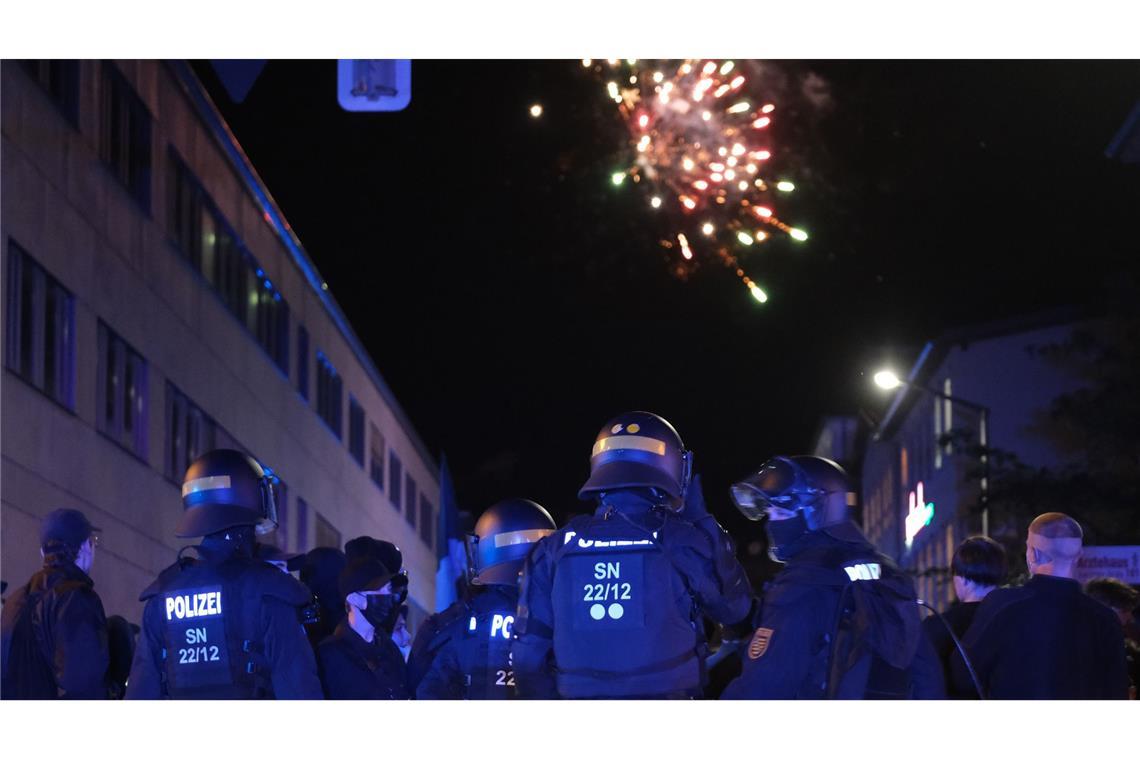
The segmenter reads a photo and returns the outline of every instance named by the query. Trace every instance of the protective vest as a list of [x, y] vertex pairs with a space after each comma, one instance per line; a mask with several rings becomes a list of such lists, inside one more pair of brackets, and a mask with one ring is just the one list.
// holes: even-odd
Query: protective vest
[[634, 524], [620, 513], [575, 518], [556, 536], [563, 542], [551, 550], [553, 573], [554, 651], [559, 692], [565, 698], [678, 695], [699, 693], [703, 680], [703, 637], [699, 631], [697, 607], [684, 576], [672, 561], [662, 533], [669, 531], [668, 520], [657, 532]]
[[906, 699], [912, 692], [911, 671], [921, 629], [912, 582], [887, 558], [872, 551], [859, 551], [858, 547], [840, 546], [806, 552], [787, 566], [795, 583], [830, 587], [836, 594], [837, 600], [828, 626], [797, 696], [801, 698], [855, 699]]
[[517, 604], [517, 592], [512, 588], [508, 594], [495, 589], [477, 595], [470, 601], [461, 640], [457, 641], [459, 663], [464, 675], [465, 698], [478, 700], [501, 699], [512, 699], [516, 697], [514, 674], [511, 658], [510, 643]]
[[307, 596], [304, 587], [272, 566], [248, 557], [232, 556], [218, 563], [183, 558], [164, 572], [139, 598], [158, 608], [147, 618], [147, 625], [158, 624], [156, 634], [161, 644], [159, 655], [165, 697], [177, 699], [273, 699], [269, 665], [265, 657], [261, 615], [264, 596], [275, 596], [295, 606], [304, 604]]

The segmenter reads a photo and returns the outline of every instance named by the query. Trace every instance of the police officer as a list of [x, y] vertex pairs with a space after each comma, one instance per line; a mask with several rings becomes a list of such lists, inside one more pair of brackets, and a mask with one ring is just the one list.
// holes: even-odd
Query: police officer
[[[874, 548], [847, 515], [855, 497], [843, 468], [831, 461], [817, 456], [773, 457], [755, 474], [732, 486], [732, 498], [743, 514], [751, 520], [769, 519], [766, 525], [772, 559], [786, 564], [765, 592], [757, 626], [744, 651], [742, 675], [728, 685], [721, 698], [905, 698], [914, 696], [945, 697], [941, 671], [922, 632], [912, 581]], [[920, 662], [915, 661], [920, 644], [925, 645]]]
[[[516, 697], [515, 681], [510, 651], [510, 639], [518, 601], [518, 576], [526, 557], [540, 539], [554, 532], [556, 526], [548, 512], [538, 504], [527, 499], [513, 498], [496, 503], [483, 513], [466, 539], [469, 573], [468, 591], [464, 598], [424, 622], [413, 645], [409, 663], [418, 699], [511, 699]], [[552, 682], [541, 689], [540, 696], [554, 697]]]
[[700, 696], [706, 681], [703, 614], [722, 624], [735, 624], [749, 617], [752, 593], [729, 538], [710, 515], [683, 517], [693, 462], [675, 429], [663, 418], [647, 412], [629, 412], [608, 421], [594, 442], [590, 476], [579, 492], [580, 499], [596, 501], [595, 514], [578, 516], [539, 544], [525, 565], [512, 649], [516, 681], [521, 696], [533, 695], [553, 672], [559, 694], [565, 698], [639, 698]]
[[299, 610], [310, 601], [309, 591], [297, 580], [253, 556], [255, 536], [277, 526], [271, 474], [251, 458], [235, 450], [217, 449], [201, 456], [188, 467], [182, 488], [184, 512], [175, 532], [178, 537], [202, 537], [197, 559], [179, 556], [139, 598], [145, 603], [142, 628], [130, 674], [126, 698], [222, 699], [239, 698], [320, 699], [322, 695], [314, 657], [299, 620]]

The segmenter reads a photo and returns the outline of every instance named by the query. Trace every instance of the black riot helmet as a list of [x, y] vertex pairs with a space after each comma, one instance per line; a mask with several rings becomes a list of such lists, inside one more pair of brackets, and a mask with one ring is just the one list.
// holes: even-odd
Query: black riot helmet
[[476, 522], [472, 533], [467, 534], [465, 541], [470, 580], [474, 585], [516, 585], [520, 571], [527, 555], [538, 541], [556, 530], [556, 524], [548, 512], [536, 502], [519, 497], [501, 501], [488, 508]]
[[691, 476], [693, 455], [685, 449], [680, 436], [670, 423], [656, 414], [635, 410], [609, 420], [596, 437], [592, 452], [590, 477], [579, 491], [579, 499], [587, 500], [602, 492], [626, 488], [648, 488], [669, 495], [672, 507], [681, 508]]
[[848, 518], [848, 508], [855, 505], [855, 497], [844, 469], [832, 460], [816, 456], [779, 456], [766, 461], [758, 472], [731, 486], [732, 498], [738, 509], [750, 520], [758, 521], [765, 517], [767, 508], [771, 506], [802, 513], [808, 530], [815, 531], [843, 522]]
[[273, 486], [277, 479], [270, 470], [242, 452], [229, 449], [214, 449], [200, 456], [187, 469], [182, 485], [183, 514], [176, 528], [176, 537], [201, 537], [239, 526], [254, 526], [258, 535], [270, 532], [277, 527], [276, 503]]

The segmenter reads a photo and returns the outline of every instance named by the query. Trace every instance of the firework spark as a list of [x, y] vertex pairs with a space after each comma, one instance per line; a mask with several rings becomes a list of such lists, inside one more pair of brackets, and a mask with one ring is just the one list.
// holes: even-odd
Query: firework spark
[[[620, 185], [626, 176], [643, 185], [652, 208], [674, 212], [676, 230], [673, 236], [686, 263], [698, 256], [714, 258], [733, 270], [758, 303], [766, 303], [768, 295], [744, 270], [758, 259], [757, 248], [772, 236], [763, 227], [778, 230], [798, 242], [807, 241], [807, 233], [780, 220], [771, 208], [769, 191], [791, 192], [796, 187], [789, 179], [764, 179], [765, 165], [773, 156], [768, 132], [777, 107], [750, 90], [747, 74], [733, 61], [697, 60], [673, 61], [601, 60], [582, 59], [582, 65], [597, 75], [630, 132], [631, 158], [628, 168], [612, 175], [613, 185]], [[701, 241], [690, 246], [689, 235]], [[750, 261], [741, 263], [737, 256], [746, 256]]]

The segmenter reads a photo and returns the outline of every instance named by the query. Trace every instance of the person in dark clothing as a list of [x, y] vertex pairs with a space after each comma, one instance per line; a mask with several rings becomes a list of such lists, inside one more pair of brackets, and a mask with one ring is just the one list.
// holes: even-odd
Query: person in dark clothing
[[105, 699], [108, 695], [107, 675], [109, 656], [105, 611], [90, 576], [99, 529], [92, 526], [83, 513], [73, 509], [59, 509], [46, 516], [41, 525], [41, 553], [45, 564], [23, 587], [17, 588], [6, 601], [0, 621], [0, 637], [3, 658], [0, 694], [5, 699]]
[[775, 457], [753, 475], [732, 487], [733, 499], [745, 516], [755, 521], [766, 517], [771, 557], [786, 565], [766, 589], [756, 629], [744, 651], [742, 674], [724, 690], [721, 699], [868, 699], [945, 698], [944, 680], [930, 645], [922, 635], [913, 581], [870, 544], [847, 514], [854, 499], [845, 471], [832, 461], [813, 456]]
[[951, 565], [955, 592], [958, 601], [940, 616], [932, 614], [923, 621], [923, 629], [942, 665], [949, 697], [957, 699], [975, 699], [979, 696], [972, 684], [968, 691], [963, 692], [953, 687], [950, 672], [950, 655], [957, 650], [947, 625], [960, 642], [970, 626], [981, 601], [1005, 580], [1007, 569], [1005, 549], [998, 543], [984, 536], [973, 536], [962, 542], [956, 550]]
[[562, 698], [688, 698], [702, 696], [706, 682], [703, 614], [724, 625], [745, 624], [752, 608], [752, 592], [729, 537], [709, 514], [694, 514], [696, 499], [685, 499], [691, 485], [692, 459], [674, 428], [658, 415], [632, 411], [607, 422], [593, 445], [590, 477], [579, 491], [579, 499], [596, 501], [596, 512], [572, 519], [566, 526], [540, 541], [524, 566], [511, 650], [519, 696], [541, 697], [553, 673]]
[[[1022, 587], [997, 589], [985, 598], [962, 642], [988, 699], [1122, 699], [1128, 697], [1128, 680], [1125, 662], [1123, 633], [1117, 617], [1105, 606], [1085, 595], [1073, 575], [1081, 550], [1083, 534], [1078, 523], [1065, 514], [1053, 512], [1037, 516], [1028, 529], [1026, 560], [1032, 578]], [[951, 670], [955, 688], [964, 691], [971, 688], [969, 676], [961, 656], [956, 653], [951, 656]]]
[[[409, 660], [409, 674], [418, 699], [514, 699], [517, 695], [510, 652], [510, 641], [518, 600], [518, 576], [526, 557], [540, 539], [553, 532], [556, 527], [549, 513], [537, 503], [524, 499], [509, 499], [497, 503], [484, 512], [466, 541], [470, 577], [465, 596], [447, 609], [425, 621], [413, 645], [413, 652]], [[539, 696], [549, 698], [556, 696], [550, 681]]]
[[1121, 623], [1124, 635], [1126, 662], [1130, 682], [1129, 699], [1136, 699], [1140, 683], [1140, 643], [1131, 635], [1135, 621], [1135, 612], [1140, 595], [1135, 588], [1116, 578], [1103, 577], [1090, 580], [1085, 585], [1085, 593], [1111, 609], [1117, 616]]
[[180, 555], [139, 597], [145, 604], [141, 631], [126, 692], [126, 699], [321, 699], [315, 660], [300, 621], [300, 609], [310, 601], [309, 591], [295, 579], [254, 556], [256, 534], [277, 527], [272, 473], [241, 452], [218, 448], [199, 457], [188, 467], [182, 487], [184, 511], [175, 533], [180, 537], [201, 537], [196, 559]]
[[301, 582], [308, 588], [311, 596], [311, 608], [315, 613], [305, 621], [305, 632], [314, 653], [321, 642], [331, 635], [345, 615], [343, 596], [339, 595], [338, 580], [347, 563], [346, 555], [335, 547], [318, 547], [308, 552], [304, 557], [299, 573]]
[[325, 696], [329, 699], [409, 699], [412, 695], [408, 686], [406, 662], [390, 635], [400, 608], [391, 590], [392, 573], [379, 561], [360, 556], [346, 566], [339, 578], [340, 593], [345, 602], [347, 614], [332, 634], [318, 645], [317, 653]]
[[108, 686], [109, 699], [124, 699], [135, 647], [135, 642], [140, 629], [138, 625], [131, 623], [121, 616], [115, 615], [107, 619], [109, 649], [110, 659], [107, 676]]

